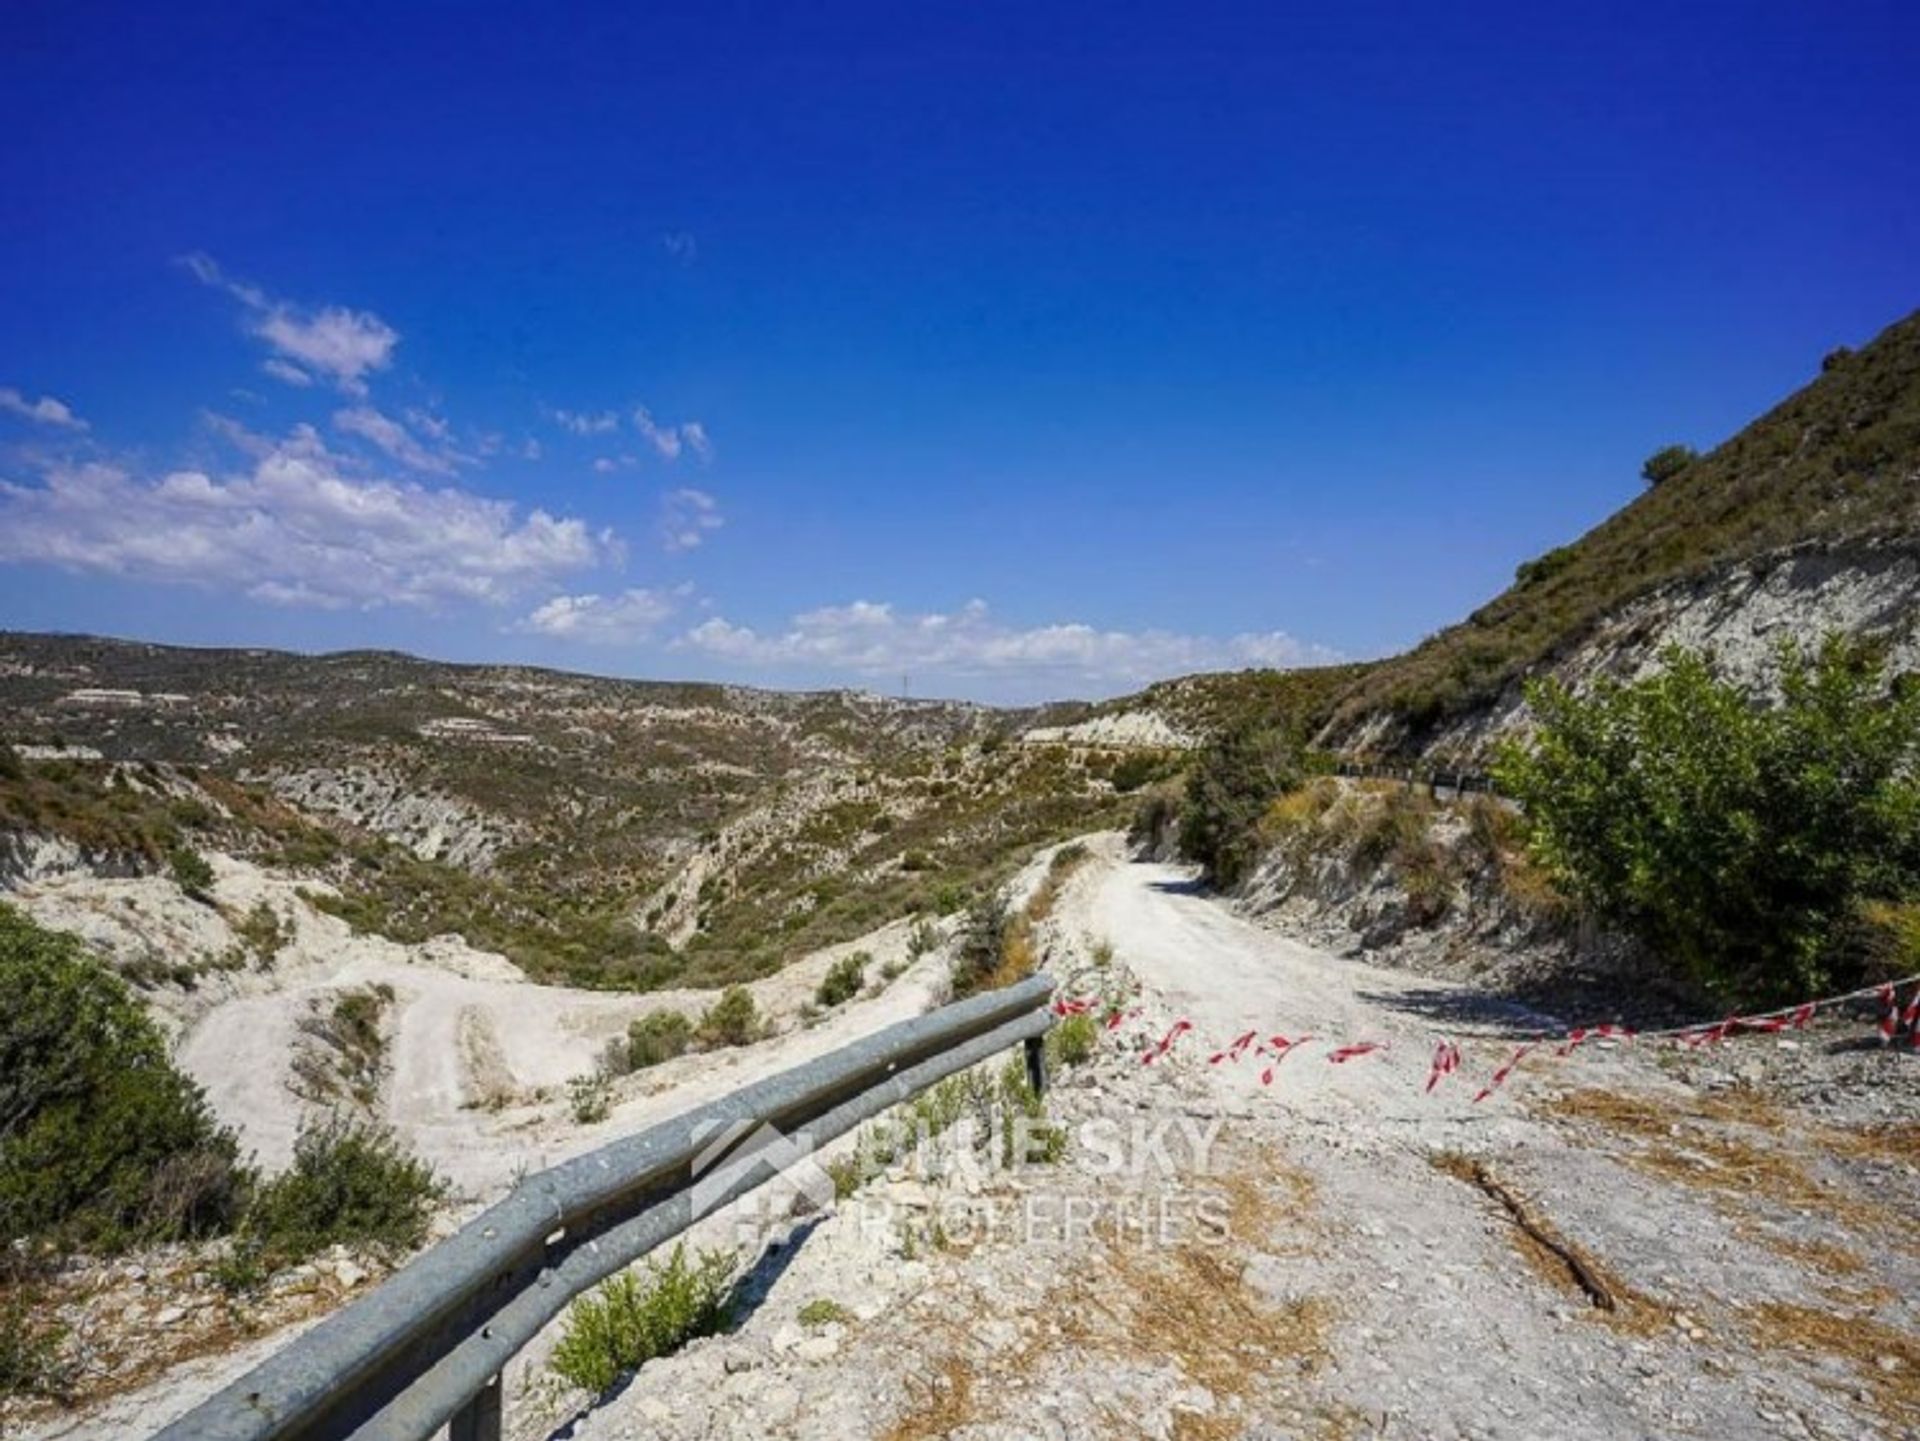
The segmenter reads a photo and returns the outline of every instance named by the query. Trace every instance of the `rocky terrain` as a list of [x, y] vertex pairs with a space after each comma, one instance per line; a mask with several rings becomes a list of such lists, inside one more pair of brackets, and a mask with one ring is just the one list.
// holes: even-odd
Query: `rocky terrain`
[[[1689, 1051], [1649, 1044], [1537, 1050], [1484, 1102], [1473, 1099], [1519, 1038], [1571, 1020], [1486, 1002], [1468, 986], [1342, 960], [1239, 919], [1170, 866], [1130, 862], [1112, 838], [1068, 882], [1045, 927], [1043, 950], [1065, 989], [1120, 1017], [1085, 1062], [1063, 1069], [1048, 1116], [1067, 1133], [1061, 1156], [1008, 1169], [952, 1132], [921, 1164], [904, 1160], [822, 1214], [764, 1214], [746, 1204], [703, 1221], [696, 1244], [738, 1250], [745, 1268], [734, 1327], [654, 1363], [604, 1401], [567, 1389], [546, 1369], [547, 1336], [507, 1376], [512, 1436], [1352, 1436], [1892, 1436], [1920, 1425], [1920, 1351], [1912, 1302], [1920, 1257], [1905, 1239], [1920, 1195], [1913, 1058], [1860, 1042], [1870, 1018], [1840, 1013], [1811, 1031]], [[106, 1435], [154, 1424], [248, 1365], [279, 1337], [248, 1341], [228, 1330], [219, 1355], [189, 1356], [159, 1380], [82, 1415], [42, 1416], [27, 1435]], [[164, 1259], [91, 1281], [96, 1307], [133, 1292], [192, 1317], [210, 1309], [186, 1281], [160, 1285]], [[333, 1258], [289, 1287], [333, 1295], [347, 1258]], [[1464, 1064], [1426, 1090], [1439, 1041], [1458, 1043]], [[741, 1060], [761, 1071], [790, 1057], [803, 1030]]]
[[1078, 745], [1009, 745], [1030, 722], [1065, 723], [1074, 708], [1009, 713], [963, 703], [902, 701], [849, 692], [791, 695], [734, 688], [617, 681], [516, 667], [459, 667], [377, 652], [308, 657], [261, 651], [201, 651], [72, 637], [0, 634], [0, 743], [12, 743], [26, 776], [0, 777], [0, 834], [67, 837], [106, 869], [155, 864], [159, 848], [116, 849], [125, 837], [85, 821], [115, 812], [114, 786], [165, 784], [182, 812], [222, 806], [208, 786], [278, 801], [284, 814], [245, 837], [260, 860], [339, 886], [344, 914], [362, 929], [408, 942], [449, 930], [509, 956], [536, 980], [630, 987], [750, 979], [895, 916], [954, 905], [954, 897], [1003, 877], [1036, 846], [1120, 814], [1108, 756]]

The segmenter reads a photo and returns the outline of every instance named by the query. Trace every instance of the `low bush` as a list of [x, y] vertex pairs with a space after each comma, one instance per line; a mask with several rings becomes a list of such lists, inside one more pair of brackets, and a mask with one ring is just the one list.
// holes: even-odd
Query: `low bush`
[[391, 1131], [376, 1123], [336, 1115], [304, 1128], [296, 1140], [292, 1167], [262, 1185], [247, 1216], [247, 1234], [278, 1262], [294, 1263], [337, 1244], [370, 1245], [395, 1254], [410, 1251], [424, 1242], [433, 1207], [444, 1191], [430, 1167], [403, 1149]]
[[164, 1039], [121, 980], [84, 951], [77, 938], [44, 930], [4, 904], [0, 909], [0, 1242], [25, 1240], [108, 1253], [140, 1242], [176, 1240], [217, 1233], [230, 1227], [242, 1207], [249, 1182], [233, 1134], [217, 1125], [199, 1087], [172, 1065]]
[[1047, 1034], [1047, 1048], [1049, 1061], [1055, 1065], [1068, 1066], [1083, 1064], [1091, 1059], [1097, 1047], [1100, 1031], [1098, 1023], [1090, 1013], [1063, 1017]]
[[1304, 754], [1298, 742], [1283, 732], [1257, 727], [1226, 731], [1203, 752], [1190, 776], [1179, 827], [1179, 847], [1183, 856], [1200, 864], [1207, 883], [1220, 888], [1231, 888], [1250, 874], [1262, 851], [1260, 821], [1274, 799], [1299, 785], [1306, 776]]
[[743, 985], [735, 985], [727, 988], [703, 1015], [698, 1028], [699, 1039], [705, 1044], [715, 1046], [737, 1046], [752, 1043], [763, 1034], [765, 1027], [751, 991]]
[[260, 968], [269, 968], [293, 938], [292, 929], [270, 903], [262, 899], [240, 920], [231, 927], [239, 940], [251, 952]]
[[1688, 445], [1674, 444], [1665, 447], [1649, 456], [1641, 468], [1641, 477], [1650, 486], [1657, 487], [1676, 477], [1694, 465], [1700, 458], [1698, 452]]
[[337, 992], [329, 1003], [316, 1002], [314, 1010], [298, 1022], [299, 1042], [290, 1061], [294, 1088], [304, 1099], [326, 1106], [343, 1100], [369, 1109], [375, 1104], [386, 1065], [385, 1015], [396, 994], [390, 984], [378, 982]]
[[69, 1399], [74, 1378], [60, 1356], [61, 1331], [47, 1322], [36, 1305], [36, 1293], [24, 1286], [0, 1292], [0, 1399], [10, 1395], [39, 1397], [60, 1401]]
[[819, 1328], [832, 1324], [849, 1325], [854, 1319], [853, 1314], [844, 1306], [831, 1298], [818, 1297], [801, 1306], [796, 1318], [800, 1325], [810, 1329]]
[[215, 877], [211, 864], [197, 851], [183, 844], [174, 847], [168, 855], [169, 871], [174, 881], [184, 893], [193, 898], [204, 901], [209, 898]]
[[831, 1007], [840, 1005], [858, 994], [864, 982], [865, 966], [873, 960], [869, 952], [856, 951], [834, 962], [817, 988], [815, 999], [821, 1007]]
[[1511, 744], [1502, 752], [1496, 778], [1525, 808], [1532, 854], [1561, 890], [1591, 914], [1637, 936], [1699, 983], [1739, 1000], [1786, 999], [1860, 981], [1871, 958], [1857, 942], [1864, 923], [1920, 900], [1920, 688], [1907, 681], [1889, 684], [1882, 659], [1850, 643], [1830, 639], [1811, 663], [1794, 650], [1783, 653], [1780, 703], [1757, 706], [1694, 653], [1669, 651], [1662, 672], [1630, 684], [1601, 682], [1584, 698], [1550, 682], [1529, 691], [1540, 724], [1531, 745]]
[[959, 930], [950, 973], [954, 1000], [1005, 984], [1020, 977], [1014, 974], [1023, 958], [1031, 970], [1031, 946], [1024, 936], [1024, 923], [1010, 914], [1004, 902], [995, 895], [978, 899], [968, 910]]
[[568, 1082], [568, 1096], [571, 1115], [578, 1125], [591, 1125], [604, 1121], [611, 1114], [612, 1098], [611, 1078], [604, 1069], [572, 1077]]
[[1151, 852], [1159, 852], [1176, 838], [1180, 815], [1180, 806], [1176, 794], [1170, 789], [1157, 787], [1146, 795], [1135, 809], [1129, 824], [1128, 837], [1130, 842]]
[[626, 1057], [628, 1070], [644, 1069], [678, 1057], [689, 1049], [693, 1040], [693, 1026], [688, 1017], [678, 1011], [658, 1010], [639, 1018], [629, 1024], [626, 1040]]
[[730, 1320], [730, 1286], [738, 1261], [732, 1253], [706, 1250], [690, 1261], [683, 1243], [677, 1243], [665, 1263], [648, 1263], [642, 1275], [629, 1271], [614, 1277], [572, 1306], [566, 1318], [564, 1334], [551, 1355], [552, 1370], [566, 1381], [596, 1395], [604, 1394], [625, 1376], [649, 1360], [672, 1353], [691, 1340], [723, 1331]]

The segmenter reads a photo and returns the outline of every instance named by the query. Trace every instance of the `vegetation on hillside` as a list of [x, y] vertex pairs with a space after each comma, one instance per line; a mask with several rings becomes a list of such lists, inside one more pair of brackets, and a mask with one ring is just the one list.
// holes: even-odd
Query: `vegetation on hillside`
[[[310, 658], [263, 652], [199, 652], [70, 637], [0, 635], [0, 703], [8, 741], [98, 747], [109, 760], [23, 760], [10, 749], [0, 779], [0, 831], [63, 834], [93, 854], [163, 871], [179, 853], [183, 885], [204, 896], [212, 881], [193, 860], [218, 849], [329, 882], [314, 901], [359, 928], [411, 943], [449, 932], [506, 955], [537, 980], [611, 989], [719, 986], [756, 978], [903, 913], [949, 913], [1007, 876], [1037, 848], [1119, 817], [1117, 793], [1169, 763], [1137, 761], [1114, 781], [1114, 758], [1006, 743], [1026, 713], [834, 693], [796, 695], [607, 680], [513, 667], [463, 667], [370, 653]], [[176, 697], [164, 704], [96, 710], [66, 703], [74, 685], [109, 686]], [[431, 835], [406, 819], [420, 802], [452, 808]], [[697, 899], [674, 888], [690, 856], [705, 862]]]
[[1264, 844], [1259, 824], [1270, 803], [1299, 784], [1306, 774], [1306, 758], [1297, 736], [1271, 727], [1243, 726], [1221, 733], [1204, 751], [1188, 778], [1178, 826], [1178, 846], [1182, 856], [1201, 865], [1204, 879], [1215, 887], [1230, 888], [1243, 880], [1257, 863]]
[[1498, 777], [1524, 807], [1533, 854], [1566, 893], [1608, 924], [1635, 935], [1695, 980], [1736, 998], [1789, 999], [1877, 978], [1877, 966], [1907, 971], [1920, 967], [1920, 775], [1920, 688], [1905, 681], [1890, 686], [1882, 663], [1859, 647], [1834, 638], [1814, 658], [1785, 654], [1781, 703], [1758, 706], [1693, 653], [1668, 652], [1662, 672], [1633, 684], [1601, 683], [1586, 697], [1544, 682], [1529, 693], [1540, 724], [1532, 741], [1509, 745], [1499, 761]]
[[301, 1134], [290, 1170], [265, 1179], [240, 1160], [235, 1136], [216, 1122], [199, 1087], [172, 1064], [164, 1038], [124, 981], [86, 952], [76, 938], [41, 928], [5, 905], [0, 909], [0, 1392], [61, 1393], [66, 1372], [59, 1333], [35, 1319], [34, 1302], [45, 1268], [72, 1254], [111, 1255], [145, 1244], [230, 1238], [222, 1281], [244, 1288], [337, 1242], [403, 1252], [420, 1244], [440, 1189], [433, 1175], [382, 1128], [336, 1117]]
[[1411, 652], [1362, 674], [1339, 700], [1334, 717], [1343, 732], [1385, 709], [1407, 725], [1413, 743], [1434, 726], [1489, 703], [1524, 671], [1578, 643], [1602, 617], [1654, 587], [1782, 547], [1913, 533], [1920, 518], [1920, 370], [1920, 312], [1892, 326], [1865, 348], [1832, 355], [1817, 379], [1720, 446], [1677, 469], [1662, 463], [1664, 479], [1578, 541], [1523, 567], [1514, 587]]

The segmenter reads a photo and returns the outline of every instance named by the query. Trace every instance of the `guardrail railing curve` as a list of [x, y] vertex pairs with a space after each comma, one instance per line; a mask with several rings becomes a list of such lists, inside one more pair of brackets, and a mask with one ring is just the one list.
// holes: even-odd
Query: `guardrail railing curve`
[[[901, 1023], [523, 1180], [510, 1194], [365, 1296], [328, 1318], [159, 1433], [153, 1441], [423, 1441], [446, 1426], [452, 1441], [499, 1441], [502, 1411], [501, 1377], [508, 1361], [576, 1297], [673, 1238], [697, 1220], [693, 1193], [699, 1172], [703, 1214], [775, 1178], [781, 1156], [809, 1153], [936, 1082], [1018, 1044], [1037, 1090], [1045, 1087], [1042, 1041], [1051, 1023], [1052, 980], [1038, 976]], [[766, 1125], [793, 1145], [750, 1151]], [[742, 1142], [730, 1158], [714, 1138], [730, 1135]]]

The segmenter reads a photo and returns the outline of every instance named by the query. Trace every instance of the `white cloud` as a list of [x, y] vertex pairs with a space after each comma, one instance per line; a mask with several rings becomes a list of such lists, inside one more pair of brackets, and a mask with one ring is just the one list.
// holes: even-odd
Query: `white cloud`
[[450, 487], [434, 488], [359, 475], [308, 426], [298, 426], [284, 439], [263, 438], [216, 417], [212, 422], [239, 445], [249, 464], [235, 475], [180, 471], [151, 480], [110, 464], [50, 465], [35, 485], [0, 482], [0, 562], [44, 563], [72, 571], [231, 590], [272, 603], [329, 607], [438, 606], [454, 602], [503, 602], [620, 555], [620, 545], [609, 532], [591, 533], [585, 524]]
[[525, 440], [521, 450], [522, 458], [533, 463], [542, 459], [543, 449], [540, 442], [537, 438], [530, 437]]
[[563, 429], [575, 435], [586, 436], [610, 433], [618, 428], [620, 420], [616, 412], [610, 411], [595, 413], [576, 412], [555, 408], [549, 412], [550, 418]]
[[[451, 439], [451, 426], [444, 418], [418, 408], [408, 408], [405, 413], [407, 423], [415, 430], [435, 440], [445, 442]], [[488, 448], [489, 438], [482, 438], [482, 449]], [[497, 437], [491, 437], [491, 445], [497, 449]]]
[[656, 424], [647, 408], [643, 406], [636, 408], [633, 414], [633, 423], [636, 430], [663, 458], [670, 460], [677, 459], [682, 447], [682, 440], [678, 429], [673, 426], [662, 427]]
[[697, 259], [698, 249], [696, 237], [690, 232], [682, 230], [663, 234], [660, 238], [662, 247], [670, 257], [684, 264], [690, 264]]
[[559, 639], [609, 645], [630, 644], [646, 639], [678, 609], [678, 599], [691, 592], [684, 585], [670, 592], [635, 587], [613, 596], [590, 594], [557, 596], [539, 606], [512, 628], [522, 632], [540, 634]]
[[900, 614], [890, 604], [862, 601], [810, 611], [793, 617], [784, 631], [764, 634], [715, 616], [675, 639], [673, 647], [744, 665], [790, 667], [858, 676], [937, 675], [958, 678], [1013, 676], [1042, 680], [1064, 692], [1075, 687], [1121, 683], [1131, 686], [1198, 671], [1263, 666], [1288, 667], [1337, 660], [1337, 654], [1276, 631], [1214, 638], [1160, 630], [1103, 630], [1077, 621], [1017, 629], [993, 620], [985, 603], [975, 599], [954, 613]]
[[270, 357], [261, 364], [262, 371], [272, 377], [294, 386], [304, 388], [312, 385], [312, 378], [306, 371], [291, 363], [276, 357]]
[[660, 502], [659, 533], [663, 547], [670, 552], [688, 551], [699, 547], [710, 533], [724, 526], [717, 499], [709, 493], [694, 488], [682, 488], [667, 493]]
[[363, 405], [336, 412], [333, 418], [334, 428], [368, 441], [402, 464], [426, 472], [447, 475], [454, 472], [454, 462], [449, 455], [428, 449], [403, 425], [370, 406]]
[[685, 447], [703, 461], [710, 459], [712, 451], [711, 443], [703, 425], [696, 420], [676, 426], [658, 424], [646, 406], [636, 406], [632, 415], [632, 422], [637, 433], [663, 458], [670, 461], [677, 460]]
[[210, 256], [195, 252], [181, 261], [204, 285], [222, 290], [240, 301], [247, 315], [248, 330], [272, 347], [280, 364], [265, 363], [269, 373], [289, 383], [304, 384], [313, 372], [328, 377], [349, 394], [365, 394], [365, 376], [388, 366], [401, 335], [374, 314], [339, 306], [304, 307], [272, 297], [260, 287], [228, 277]]
[[0, 387], [0, 410], [20, 416], [36, 423], [76, 430], [86, 430], [89, 426], [64, 402], [49, 395], [31, 401], [19, 391], [10, 387]]

